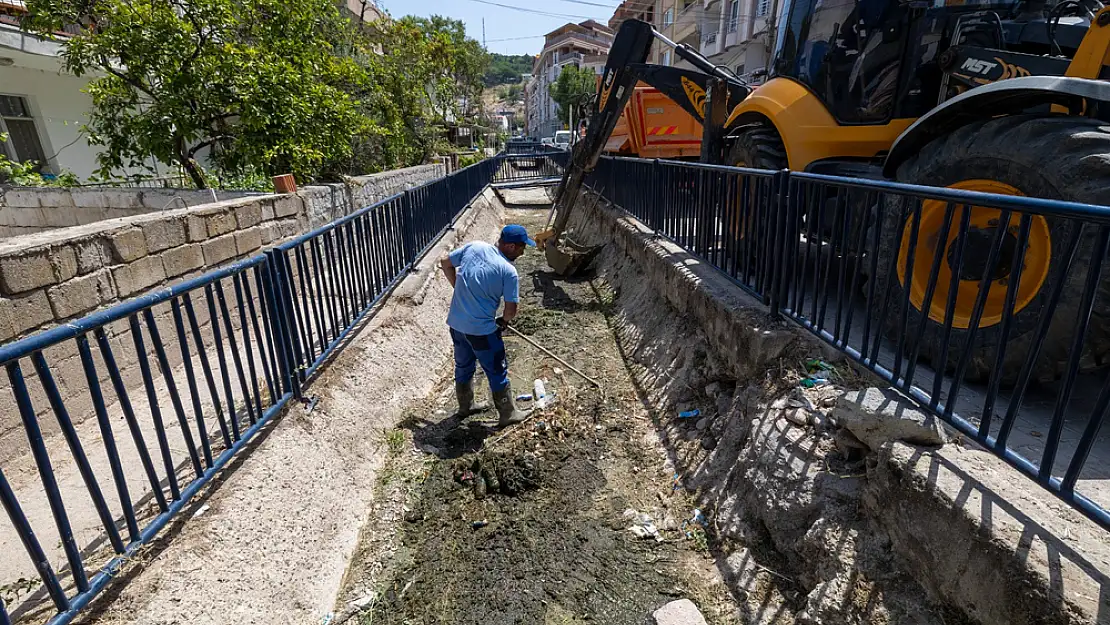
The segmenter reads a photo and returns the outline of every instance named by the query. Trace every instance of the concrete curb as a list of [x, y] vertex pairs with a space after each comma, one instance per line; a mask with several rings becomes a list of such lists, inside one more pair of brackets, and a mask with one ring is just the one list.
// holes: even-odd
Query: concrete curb
[[714, 268], [704, 263], [675, 244], [657, 236], [641, 222], [604, 202], [595, 202], [592, 196], [584, 193], [571, 218], [572, 227], [585, 244], [615, 244], [618, 250], [636, 262], [653, 288], [680, 314], [692, 317], [703, 328], [710, 342], [738, 376], [746, 376], [763, 370], [767, 364], [778, 358], [802, 335], [796, 328], [782, 321], [774, 320], [762, 303], [738, 288], [734, 283]]

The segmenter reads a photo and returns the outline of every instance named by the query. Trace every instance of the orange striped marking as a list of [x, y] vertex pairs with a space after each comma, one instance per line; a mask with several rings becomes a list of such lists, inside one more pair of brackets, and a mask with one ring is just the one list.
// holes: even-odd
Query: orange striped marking
[[676, 134], [677, 130], [677, 126], [669, 126], [665, 127], [653, 127], [649, 128], [648, 132], [648, 136], [660, 136], [671, 135]]

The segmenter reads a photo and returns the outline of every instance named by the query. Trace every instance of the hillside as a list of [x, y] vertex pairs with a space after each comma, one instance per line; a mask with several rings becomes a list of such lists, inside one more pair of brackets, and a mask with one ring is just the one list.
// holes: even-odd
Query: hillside
[[531, 73], [534, 57], [530, 55], [504, 55], [493, 53], [490, 60], [490, 64], [483, 78], [486, 87], [520, 83], [522, 74]]

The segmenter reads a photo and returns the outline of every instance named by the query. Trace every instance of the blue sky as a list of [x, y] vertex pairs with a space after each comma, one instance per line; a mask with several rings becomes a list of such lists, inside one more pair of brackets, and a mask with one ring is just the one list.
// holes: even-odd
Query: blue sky
[[477, 40], [482, 41], [482, 19], [485, 19], [486, 40], [488, 51], [506, 54], [539, 54], [543, 44], [542, 35], [568, 22], [579, 22], [590, 17], [605, 24], [620, 0], [541, 0], [488, 0], [497, 4], [513, 6], [548, 14], [544, 15], [485, 4], [476, 0], [377, 0], [380, 4], [394, 16], [412, 15], [425, 16], [436, 14], [462, 20], [466, 23], [468, 35]]

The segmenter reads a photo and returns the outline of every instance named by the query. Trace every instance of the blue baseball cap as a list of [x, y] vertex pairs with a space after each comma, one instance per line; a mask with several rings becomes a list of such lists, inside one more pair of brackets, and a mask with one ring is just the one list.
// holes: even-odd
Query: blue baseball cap
[[530, 238], [525, 227], [520, 225], [512, 224], [504, 227], [500, 236], [500, 240], [505, 243], [526, 244], [530, 246], [536, 246], [535, 241]]

